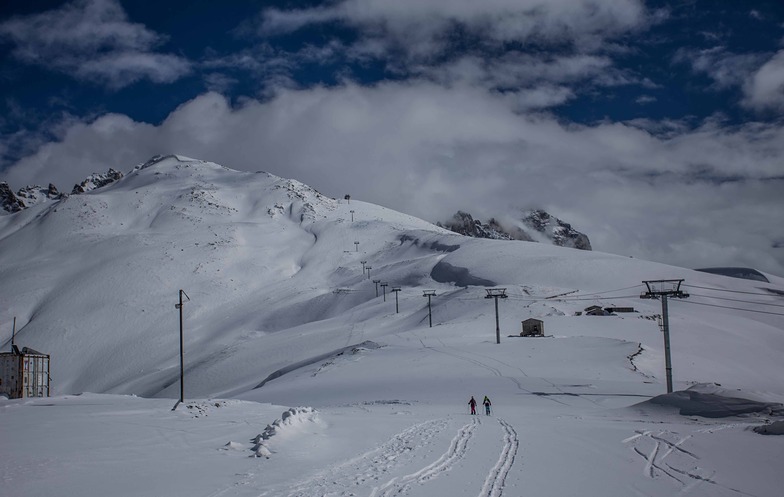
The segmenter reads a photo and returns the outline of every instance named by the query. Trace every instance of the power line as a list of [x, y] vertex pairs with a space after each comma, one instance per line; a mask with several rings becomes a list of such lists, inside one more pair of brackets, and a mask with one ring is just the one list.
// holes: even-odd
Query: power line
[[755, 295], [766, 296], [784, 296], [784, 294], [772, 293], [747, 292], [743, 291], [723, 289], [719, 288], [707, 287], [692, 285], [685, 285], [686, 287], [703, 289], [715, 291], [720, 291], [734, 293]]
[[[613, 293], [618, 291], [622, 291], [629, 290], [634, 288], [638, 288], [644, 286], [641, 284], [637, 284], [637, 285], [621, 288], [620, 289], [603, 291], [592, 293], [586, 294], [582, 294], [578, 297], [574, 298], [585, 297], [595, 295], [599, 295], [607, 293]], [[571, 297], [566, 297], [569, 298], [573, 298]], [[635, 298], [637, 297], [639, 296], [635, 296]]]
[[[508, 295], [507, 293], [507, 298], [520, 302], [561, 302], [584, 301], [610, 300], [617, 299], [635, 299], [639, 298], [639, 295], [634, 295], [611, 297], [575, 298], [577, 299], [558, 299], [536, 298], [528, 298], [520, 296]], [[463, 297], [457, 297], [450, 300], [463, 301], [473, 301], [473, 298]]]
[[731, 301], [744, 303], [758, 305], [771, 306], [780, 307], [784, 307], [784, 304], [768, 303], [760, 302], [729, 298], [712, 296], [696, 294], [690, 294], [697, 297], [708, 298], [719, 300]]
[[622, 296], [608, 297], [602, 297], [602, 296], [590, 298], [560, 298], [556, 299], [546, 298], [528, 298], [517, 296], [511, 295], [508, 297], [515, 300], [524, 301], [542, 302], [547, 301], [563, 301], [567, 302], [574, 301], [594, 301], [599, 300], [622, 299], [633, 299], [639, 298], [639, 295]]
[[738, 310], [748, 312], [765, 314], [774, 315], [784, 316], [784, 313], [780, 313], [765, 311], [747, 309], [735, 307], [719, 305], [717, 304], [713, 304], [703, 303], [691, 301], [682, 301], [683, 303], [700, 305], [707, 306], [722, 308], [727, 309]]

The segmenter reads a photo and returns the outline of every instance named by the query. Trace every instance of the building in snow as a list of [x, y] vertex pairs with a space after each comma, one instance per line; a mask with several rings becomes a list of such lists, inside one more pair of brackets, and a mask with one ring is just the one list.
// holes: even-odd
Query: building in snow
[[0, 395], [7, 395], [10, 399], [32, 397], [50, 397], [50, 356], [26, 347], [21, 350], [14, 344], [11, 352], [0, 352]]
[[598, 316], [604, 316], [609, 314], [603, 308], [599, 306], [594, 305], [586, 308], [585, 309], [585, 315]]
[[522, 331], [520, 335], [524, 337], [529, 336], [544, 336], [544, 322], [541, 320], [533, 318], [530, 318], [522, 321]]
[[637, 311], [632, 307], [619, 307], [615, 306], [617, 307], [605, 307], [604, 310], [609, 313], [633, 313]]

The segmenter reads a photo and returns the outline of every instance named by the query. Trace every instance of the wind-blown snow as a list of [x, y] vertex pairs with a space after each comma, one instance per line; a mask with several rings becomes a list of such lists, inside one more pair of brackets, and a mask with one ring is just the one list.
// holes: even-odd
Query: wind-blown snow
[[[0, 401], [0, 495], [165, 495], [169, 496], [388, 495], [468, 496], [567, 495], [779, 495], [784, 482], [779, 466], [784, 438], [760, 436], [753, 428], [775, 434], [781, 416], [784, 339], [783, 278], [765, 274], [770, 283], [738, 279], [617, 256], [532, 243], [465, 238], [406, 215], [360, 201], [328, 198], [303, 184], [264, 173], [241, 173], [207, 162], [172, 155], [149, 162], [107, 186], [61, 199], [46, 199], [20, 212], [0, 217], [0, 345], [9, 351], [13, 316], [17, 318], [16, 344], [51, 354], [53, 398]], [[692, 297], [669, 302], [675, 394], [665, 396], [663, 339], [657, 324], [661, 303], [639, 299], [643, 280], [684, 278]], [[175, 308], [180, 288], [190, 297], [184, 304], [185, 403], [172, 410], [179, 393], [179, 313]], [[509, 298], [498, 301], [501, 343], [496, 345], [494, 300], [486, 299], [485, 285], [505, 287]], [[544, 320], [546, 338], [520, 338], [520, 322], [530, 316]], [[637, 312], [607, 316], [574, 315], [591, 305], [633, 307]], [[469, 396], [492, 398], [493, 417], [468, 415]], [[430, 328], [425, 290], [435, 290]]]

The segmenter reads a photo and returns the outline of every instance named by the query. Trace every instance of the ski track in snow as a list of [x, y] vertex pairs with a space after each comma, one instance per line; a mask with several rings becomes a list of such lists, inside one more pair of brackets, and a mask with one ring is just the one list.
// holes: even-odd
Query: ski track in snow
[[[651, 431], [639, 431], [621, 442], [626, 443], [632, 443], [632, 450], [645, 460], [643, 472], [645, 477], [655, 479], [662, 475], [681, 488], [676, 495], [688, 495], [700, 485], [707, 484], [741, 495], [749, 495], [741, 491], [725, 486], [715, 480], [716, 471], [699, 466], [700, 456], [682, 447], [693, 435], [681, 436], [675, 432], [665, 431], [655, 433]], [[647, 451], [639, 445], [651, 447]], [[670, 461], [665, 461], [669, 457]]]
[[498, 421], [504, 431], [503, 447], [497, 463], [491, 470], [487, 477], [480, 493], [478, 497], [500, 497], [502, 494], [506, 478], [514, 462], [519, 446], [519, 442], [517, 434], [513, 427], [504, 420], [499, 418]]
[[468, 443], [472, 436], [475, 429], [479, 423], [478, 418], [474, 418], [471, 423], [465, 425], [459, 430], [457, 435], [453, 438], [448, 449], [439, 459], [416, 472], [399, 478], [393, 478], [385, 484], [380, 487], [373, 490], [370, 497], [388, 497], [395, 494], [407, 493], [408, 487], [414, 484], [424, 484], [428, 481], [453, 468], [456, 462], [464, 457], [468, 448]]
[[[446, 451], [435, 460], [415, 471], [399, 476], [390, 476], [403, 467], [419, 459], [429, 446], [437, 440], [437, 436], [451, 425], [449, 418], [436, 419], [417, 424], [395, 435], [376, 449], [367, 452], [289, 487], [287, 495], [293, 497], [339, 496], [343, 497], [360, 495], [370, 488], [369, 497], [387, 497], [412, 494], [423, 495], [424, 487], [433, 480], [459, 466], [460, 462], [469, 454], [471, 441], [477, 434], [478, 429], [483, 423], [478, 415], [460, 428], [452, 439]], [[498, 460], [488, 473], [477, 497], [502, 497], [507, 475], [513, 466], [519, 446], [517, 431], [504, 419], [496, 419], [502, 430], [502, 442]], [[271, 490], [260, 494], [260, 496], [282, 495], [281, 490]], [[366, 487], [382, 481], [372, 487]]]
[[[424, 422], [413, 426], [395, 435], [376, 449], [372, 450], [295, 485], [288, 493], [288, 497], [311, 497], [328, 495], [345, 496], [355, 495], [358, 487], [366, 483], [381, 480], [385, 475], [404, 463], [414, 451], [424, 448], [442, 431], [449, 425], [447, 417]], [[261, 496], [273, 495], [265, 493]]]

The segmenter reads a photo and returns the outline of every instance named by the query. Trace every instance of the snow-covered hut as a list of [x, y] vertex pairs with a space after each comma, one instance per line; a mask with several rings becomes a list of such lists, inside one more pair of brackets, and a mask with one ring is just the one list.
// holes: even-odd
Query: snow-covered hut
[[541, 320], [533, 318], [530, 318], [522, 321], [522, 331], [520, 336], [544, 336], [544, 322]]
[[20, 351], [15, 344], [10, 352], [0, 352], [0, 395], [6, 395], [10, 398], [41, 397], [50, 397], [50, 378], [49, 374], [50, 356], [26, 347]]
[[596, 305], [595, 305], [585, 308], [585, 315], [598, 316], [604, 316], [609, 314], [601, 307]]

